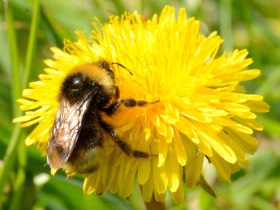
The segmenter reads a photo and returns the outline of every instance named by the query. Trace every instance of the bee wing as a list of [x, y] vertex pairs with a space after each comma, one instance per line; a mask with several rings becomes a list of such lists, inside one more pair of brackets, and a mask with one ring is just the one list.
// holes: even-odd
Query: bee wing
[[59, 107], [54, 123], [50, 136], [47, 148], [47, 161], [49, 165], [52, 169], [58, 169], [62, 167], [62, 165], [66, 163], [72, 152], [75, 146], [81, 130], [82, 123], [83, 117], [85, 113], [88, 108], [91, 101], [90, 98], [90, 94], [82, 100], [72, 103], [70, 103], [67, 99], [61, 98]]

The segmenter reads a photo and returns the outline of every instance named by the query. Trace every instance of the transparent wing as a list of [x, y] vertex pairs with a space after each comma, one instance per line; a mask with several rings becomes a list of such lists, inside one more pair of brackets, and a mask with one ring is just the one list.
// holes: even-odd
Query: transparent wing
[[73, 103], [71, 103], [66, 99], [62, 98], [60, 101], [60, 105], [56, 116], [50, 136], [47, 148], [47, 161], [49, 165], [52, 169], [58, 169], [62, 167], [62, 165], [66, 163], [72, 152], [75, 146], [81, 130], [82, 123], [83, 117], [85, 113], [88, 108], [91, 100], [88, 94], [84, 99]]

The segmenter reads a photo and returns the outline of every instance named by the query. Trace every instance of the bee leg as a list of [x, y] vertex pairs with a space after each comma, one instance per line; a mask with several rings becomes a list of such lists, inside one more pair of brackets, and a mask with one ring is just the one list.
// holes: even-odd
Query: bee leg
[[[128, 107], [145, 106], [151, 104], [157, 103], [161, 100], [157, 100], [152, 102], [148, 102], [144, 100], [136, 100], [132, 98], [123, 98], [125, 99], [121, 99], [117, 100], [110, 105], [109, 107], [103, 109], [103, 110], [106, 114], [111, 115], [115, 113], [121, 105]], [[119, 90], [117, 87], [116, 92], [117, 96], [119, 94]]]
[[151, 102], [148, 102], [144, 100], [136, 100], [132, 98], [124, 98], [126, 99], [121, 99], [120, 98], [119, 103], [122, 104], [127, 107], [143, 106], [149, 105], [147, 104], [152, 104], [160, 102], [159, 101], [159, 100]]
[[112, 139], [116, 144], [123, 152], [129, 156], [132, 156], [136, 158], [147, 158], [151, 156], [149, 154], [138, 150], [134, 150], [124, 141], [117, 136], [113, 128], [108, 124], [102, 121], [101, 120], [101, 125], [104, 130], [109, 134]]

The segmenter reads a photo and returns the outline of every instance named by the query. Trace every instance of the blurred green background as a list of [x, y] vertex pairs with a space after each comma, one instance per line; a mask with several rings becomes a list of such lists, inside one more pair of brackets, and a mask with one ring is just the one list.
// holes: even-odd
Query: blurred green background
[[21, 115], [15, 100], [20, 96], [22, 88], [30, 81], [37, 80], [38, 73], [42, 73], [44, 66], [43, 60], [52, 56], [49, 47], [54, 46], [62, 47], [65, 38], [75, 41], [74, 29], [80, 29], [89, 35], [92, 28], [91, 23], [96, 15], [102, 22], [106, 22], [110, 14], [118, 15], [126, 11], [137, 11], [150, 18], [153, 13], [159, 13], [165, 4], [169, 4], [177, 8], [186, 6], [189, 17], [194, 16], [201, 21], [201, 32], [207, 35], [216, 30], [224, 39], [223, 50], [229, 51], [235, 48], [242, 49], [247, 47], [254, 62], [251, 68], [257, 68], [262, 69], [262, 76], [245, 84], [250, 93], [262, 94], [271, 106], [270, 113], [259, 116], [260, 121], [265, 125], [265, 132], [256, 134], [260, 140], [260, 146], [258, 152], [250, 158], [251, 163], [249, 167], [233, 175], [233, 183], [229, 184], [216, 179], [215, 171], [211, 168], [204, 171], [218, 197], [214, 199], [198, 187], [194, 189], [185, 189], [186, 193], [185, 203], [175, 205], [167, 195], [166, 208], [175, 210], [184, 209], [237, 209], [263, 209], [267, 210], [280, 209], [280, 82], [280, 0], [172, 0], [137, 1], [121, 0], [40, 0], [1, 0], [0, 9], [0, 174], [0, 209], [32, 209], [36, 210], [47, 209], [57, 210], [76, 209], [96, 209], [141, 210], [146, 208], [142, 200], [139, 189], [136, 185], [133, 193], [128, 199], [122, 199], [116, 195], [106, 194], [102, 196], [91, 195], [87, 196], [82, 193], [82, 180], [75, 178], [68, 181], [62, 171], [52, 178], [49, 174], [49, 169], [46, 163], [46, 158], [41, 156], [35, 147], [25, 147], [24, 138], [30, 129], [22, 129], [11, 123], [13, 117]]

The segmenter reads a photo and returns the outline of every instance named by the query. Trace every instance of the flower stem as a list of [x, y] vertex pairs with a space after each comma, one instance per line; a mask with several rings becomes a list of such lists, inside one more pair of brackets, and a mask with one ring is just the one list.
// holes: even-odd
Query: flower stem
[[231, 0], [222, 0], [220, 6], [220, 30], [221, 34], [225, 41], [223, 45], [223, 49], [226, 51], [232, 51], [233, 47], [232, 29], [231, 10], [231, 4], [232, 4]]
[[[10, 172], [13, 168], [15, 157], [18, 156], [18, 162], [19, 164], [18, 169], [19, 173], [15, 181], [15, 188], [19, 190], [24, 183], [25, 179], [26, 150], [24, 144], [22, 136], [22, 131], [19, 126], [19, 124], [16, 124], [13, 129], [13, 132], [10, 139], [8, 147], [5, 153], [3, 164], [0, 171], [0, 198], [2, 194], [6, 183], [6, 182], [9, 177]], [[5, 0], [4, 3], [5, 18], [7, 25], [7, 33], [9, 40], [10, 50], [11, 66], [12, 88], [13, 116], [16, 117], [21, 114], [16, 102], [20, 95], [22, 88], [22, 81], [20, 77], [19, 57], [18, 52], [18, 48], [12, 8], [9, 4], [9, 1]], [[38, 0], [34, 0], [32, 24], [31, 29], [28, 46], [26, 59], [24, 81], [24, 86], [28, 85], [27, 84], [30, 72], [32, 60], [34, 53], [34, 45], [36, 38], [36, 34], [38, 22], [39, 6]]]
[[33, 6], [33, 10], [31, 28], [28, 43], [26, 58], [25, 63], [25, 67], [24, 82], [23, 84], [24, 88], [26, 87], [28, 82], [31, 69], [31, 65], [33, 61], [34, 51], [34, 50], [36, 43], [36, 37], [39, 19], [39, 10], [40, 12], [39, 5], [39, 0], [34, 0]]
[[7, 1], [4, 1], [4, 5], [5, 19], [7, 27], [7, 34], [10, 52], [11, 67], [11, 71], [12, 87], [11, 86], [12, 94], [12, 98], [13, 114], [14, 116], [18, 116], [20, 115], [20, 111], [17, 105], [16, 104], [16, 100], [20, 97], [22, 84], [21, 82], [20, 73], [19, 69], [20, 69], [19, 61], [18, 48], [16, 34], [13, 16], [13, 12], [11, 6], [9, 5], [9, 1], [5, 0]]
[[[11, 75], [12, 85], [11, 89], [13, 112], [13, 116], [15, 117], [20, 115], [20, 110], [16, 104], [16, 100], [20, 97], [21, 85], [19, 62], [18, 48], [15, 28], [12, 9], [9, 4], [8, 0], [4, 1], [4, 5], [5, 19], [7, 27], [7, 34], [10, 51], [11, 71]], [[16, 124], [13, 129], [9, 143], [3, 159], [3, 164], [0, 171], [0, 198], [2, 198], [2, 194], [11, 170], [12, 170], [15, 157], [16, 153], [17, 146], [19, 142], [21, 129], [20, 129], [18, 124]]]
[[9, 177], [9, 173], [12, 169], [13, 163], [16, 153], [16, 149], [19, 142], [18, 141], [20, 138], [20, 133], [21, 129], [20, 129], [18, 124], [17, 123], [14, 127], [11, 139], [7, 149], [4, 157], [3, 164], [0, 171], [0, 197], [2, 197], [2, 195], [6, 182]]

